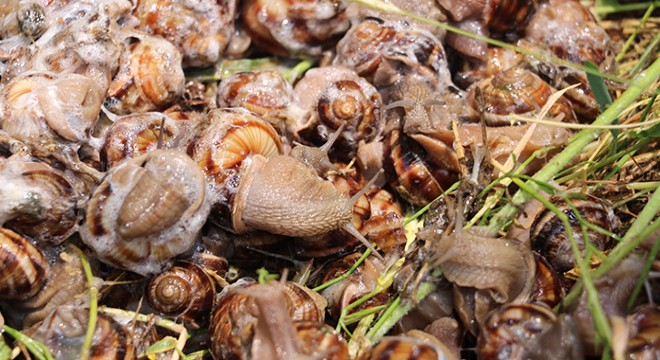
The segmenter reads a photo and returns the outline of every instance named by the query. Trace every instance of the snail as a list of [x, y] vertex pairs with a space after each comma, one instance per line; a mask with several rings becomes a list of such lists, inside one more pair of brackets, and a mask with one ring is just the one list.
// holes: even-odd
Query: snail
[[124, 162], [110, 170], [103, 181], [94, 191], [87, 205], [85, 223], [81, 226], [80, 235], [83, 242], [92, 248], [101, 260], [116, 267], [129, 270], [146, 276], [160, 272], [172, 258], [191, 249], [197, 235], [207, 218], [210, 208], [206, 193], [206, 184], [204, 174], [186, 154], [175, 150], [159, 149]]
[[147, 299], [152, 308], [158, 312], [171, 317], [183, 319], [185, 324], [192, 328], [197, 328], [206, 323], [209, 314], [214, 304], [216, 293], [216, 281], [206, 272], [205, 268], [195, 263], [187, 261], [178, 261], [170, 268], [151, 278], [146, 285], [146, 291]]
[[523, 55], [512, 50], [494, 46], [488, 46], [485, 52], [485, 59], [478, 61], [459, 61], [459, 67], [454, 79], [455, 84], [464, 89], [475, 83], [482, 81], [510, 68], [523, 63], [524, 59]]
[[294, 95], [292, 85], [277, 71], [261, 71], [259, 72], [240, 72], [222, 80], [218, 87], [217, 98], [218, 107], [241, 107], [251, 111], [270, 123], [280, 134], [284, 135], [289, 118], [293, 116], [292, 112]]
[[150, 113], [139, 113], [117, 117], [105, 132], [103, 143], [100, 152], [100, 159], [104, 169], [109, 169], [126, 160], [157, 149], [160, 140], [160, 147], [165, 149], [178, 148], [185, 148], [195, 135], [196, 120], [187, 120], [173, 121], [171, 113], [148, 112]]
[[308, 70], [304, 76], [296, 85], [297, 104], [305, 114], [300, 118], [294, 132], [295, 137], [305, 144], [322, 146], [343, 123], [345, 126], [336, 142], [336, 146], [329, 152], [330, 158], [335, 161], [350, 161], [356, 154], [357, 146], [360, 141], [370, 142], [382, 133], [384, 122], [381, 115], [381, 97], [376, 88], [364, 79], [358, 76], [354, 71], [343, 67], [331, 66]]
[[[572, 232], [581, 254], [585, 251], [587, 241], [598, 250], [604, 251], [613, 247], [615, 243], [612, 238], [592, 229], [585, 229], [589, 239], [584, 239], [582, 226], [576, 215], [575, 211], [585, 220], [604, 229], [614, 232], [618, 227], [620, 222], [609, 205], [602, 201], [594, 198], [586, 199], [574, 198], [568, 203], [564, 199], [557, 197], [551, 198], [552, 203], [568, 216]], [[576, 262], [569, 239], [563, 224], [554, 213], [547, 209], [536, 216], [531, 228], [531, 239], [533, 248], [543, 254], [554, 270], [561, 275], [575, 266]]]
[[1, 125], [3, 131], [16, 138], [27, 142], [46, 141], [58, 141], [75, 147], [80, 143], [88, 141], [89, 133], [96, 122], [103, 100], [103, 91], [92, 78], [75, 74], [62, 74], [38, 72], [34, 72], [15, 78], [0, 90], [0, 112], [3, 117]]
[[552, 267], [543, 256], [535, 252], [534, 254], [536, 259], [536, 272], [534, 284], [529, 300], [530, 304], [536, 302], [543, 303], [550, 307], [558, 305], [563, 298], [566, 292], [564, 283], [557, 273], [552, 268]]
[[8, 185], [0, 189], [0, 195], [3, 199], [0, 209], [0, 225], [30, 237], [41, 243], [54, 244], [59, 244], [63, 242], [77, 230], [79, 217], [78, 211], [83, 189], [79, 179], [66, 171], [62, 171], [23, 152], [17, 152], [6, 160], [0, 166], [0, 181]]
[[353, 205], [367, 190], [369, 184], [350, 199], [340, 195], [332, 183], [319, 177], [319, 170], [329, 165], [323, 153], [326, 148], [318, 149], [300, 146], [292, 150], [292, 156], [282, 155], [279, 137], [270, 124], [242, 109], [216, 109], [209, 112], [209, 123], [189, 148], [189, 153], [206, 173], [214, 193], [215, 220], [239, 235], [254, 230], [264, 230], [274, 234], [305, 238], [312, 238], [340, 228], [345, 229], [364, 244], [373, 249], [369, 242], [350, 224], [353, 213]]
[[333, 47], [350, 26], [350, 22], [345, 12], [346, 6], [341, 0], [284, 0], [278, 1], [256, 0], [248, 0], [242, 3], [241, 18], [243, 25], [254, 42], [257, 46], [275, 55], [301, 57], [320, 57], [322, 52]]
[[176, 46], [183, 55], [183, 67], [208, 67], [219, 61], [226, 47], [232, 38], [237, 4], [237, 0], [206, 0], [193, 3], [177, 0], [138, 0], [132, 13], [140, 20], [139, 29], [153, 35], [161, 36]]
[[127, 48], [122, 57], [122, 61], [117, 74], [113, 79], [108, 90], [108, 95], [105, 101], [106, 108], [116, 114], [126, 114], [162, 110], [173, 102], [183, 94], [185, 81], [182, 65], [182, 55], [170, 42], [159, 37], [140, 34], [136, 34], [127, 38]]
[[8, 229], [0, 228], [0, 257], [2, 265], [0, 268], [0, 298], [5, 299], [20, 299], [24, 300], [33, 296], [42, 288], [46, 281], [46, 274], [48, 274], [50, 267], [45, 257], [39, 249], [23, 237]]
[[476, 351], [480, 359], [527, 359], [524, 355], [529, 343], [533, 342], [535, 337], [544, 332], [549, 330], [557, 320], [556, 315], [545, 304], [506, 304], [495, 311], [486, 319], [478, 338]]
[[[439, 359], [458, 360], [448, 347], [432, 336], [416, 330], [404, 336], [386, 336], [382, 338], [380, 342], [359, 357], [360, 360], [392, 360], [399, 359], [422, 360], [434, 360]], [[409, 335], [411, 333], [415, 336]]]
[[[83, 306], [67, 305], [58, 307], [33, 329], [31, 337], [45, 345], [56, 359], [70, 359], [79, 358], [82, 346], [88, 326], [89, 310]], [[111, 317], [98, 313], [96, 320], [96, 326], [94, 330], [90, 347], [90, 359], [136, 359], [132, 334], [129, 330]]]
[[[312, 332], [306, 324], [296, 329], [295, 323], [299, 321], [306, 323], [321, 323], [324, 319], [326, 302], [320, 295], [293, 282], [287, 282], [260, 284], [248, 279], [244, 279], [224, 289], [213, 312], [209, 327], [212, 354], [215, 359], [234, 358], [238, 359], [281, 358], [282, 351], [290, 357], [306, 348], [315, 351], [315, 342], [311, 342], [309, 347], [302, 345], [298, 331], [310, 331], [308, 335], [321, 335], [323, 327]], [[282, 347], [276, 352], [272, 347]], [[329, 328], [328, 334], [334, 334]]]
[[658, 305], [648, 304], [636, 308], [626, 319], [629, 330], [629, 337], [626, 350], [626, 355], [632, 359], [651, 359], [660, 357], [660, 337], [658, 332], [658, 328], [660, 323], [660, 309]]
[[[489, 126], [502, 126], [512, 124], [509, 115], [514, 114], [523, 116], [534, 117], [547, 102], [555, 91], [551, 86], [529, 70], [516, 66], [503, 71], [481, 82], [470, 89], [469, 96], [470, 105], [483, 116], [485, 123]], [[561, 96], [549, 109], [547, 117], [564, 122], [577, 122], [576, 116], [569, 101]]]

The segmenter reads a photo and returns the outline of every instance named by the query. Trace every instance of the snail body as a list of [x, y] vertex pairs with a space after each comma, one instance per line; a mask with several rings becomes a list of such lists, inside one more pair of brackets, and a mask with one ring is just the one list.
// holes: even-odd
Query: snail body
[[156, 150], [125, 162], [110, 170], [102, 183], [96, 188], [89, 201], [86, 213], [86, 221], [80, 232], [83, 242], [92, 247], [101, 260], [114, 266], [136, 272], [145, 275], [159, 272], [171, 258], [191, 249], [197, 234], [206, 220], [210, 209], [206, 196], [206, 184], [203, 173], [187, 155], [175, 150]]

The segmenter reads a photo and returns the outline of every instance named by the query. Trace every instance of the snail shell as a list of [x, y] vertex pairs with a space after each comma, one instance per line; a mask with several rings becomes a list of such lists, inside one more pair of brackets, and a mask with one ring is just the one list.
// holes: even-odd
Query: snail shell
[[391, 186], [405, 199], [412, 204], [423, 206], [432, 201], [441, 194], [443, 188], [447, 188], [456, 180], [456, 174], [449, 170], [433, 166], [427, 158], [426, 152], [416, 143], [398, 129], [394, 129], [386, 135], [384, 152], [385, 156], [384, 163], [385, 173]]
[[[472, 89], [469, 95], [470, 103], [474, 110], [482, 112], [487, 125], [492, 126], [503, 126], [512, 124], [507, 115], [514, 114], [533, 117], [544, 106], [555, 91], [552, 87], [532, 72], [520, 67], [513, 67], [497, 74], [491, 78], [485, 80]], [[561, 122], [577, 122], [576, 117], [569, 101], [561, 96], [552, 106], [547, 115], [552, 118], [561, 115]]]
[[[79, 306], [59, 306], [53, 312], [38, 325], [31, 336], [45, 345], [51, 352], [56, 359], [72, 359], [80, 357], [81, 344], [83, 343], [88, 323], [89, 309]], [[90, 351], [90, 359], [135, 359], [135, 353], [132, 334], [112, 318], [102, 314], [98, 314]]]
[[218, 88], [217, 101], [218, 107], [241, 107], [251, 111], [270, 123], [283, 134], [283, 128], [288, 117], [289, 107], [293, 100], [293, 89], [290, 83], [277, 71], [263, 71], [261, 72], [241, 72], [222, 80]]
[[153, 309], [165, 315], [177, 318], [182, 317], [186, 323], [193, 328], [199, 328], [200, 325], [205, 323], [213, 305], [216, 293], [216, 285], [214, 281], [201, 266], [190, 262], [177, 262], [169, 269], [151, 278], [147, 284], [147, 299]]
[[168, 41], [156, 36], [138, 36], [127, 39], [133, 43], [128, 45], [118, 72], [111, 83], [104, 105], [115, 114], [126, 114], [159, 110], [163, 109], [172, 103], [184, 93], [185, 78], [182, 67], [182, 54]]
[[39, 249], [27, 240], [21, 236], [8, 229], [0, 228], [0, 257], [2, 265], [0, 268], [0, 297], [4, 299], [16, 299], [20, 300], [29, 298], [37, 293], [41, 289], [45, 282], [49, 269], [49, 265], [46, 259]]
[[528, 302], [533, 303], [537, 302], [546, 304], [547, 306], [552, 307], [560, 303], [565, 294], [564, 284], [561, 279], [543, 256], [536, 253], [534, 253], [536, 260], [536, 273], [534, 285]]
[[528, 343], [541, 333], [548, 330], [558, 320], [555, 315], [546, 305], [532, 304], [508, 304], [501, 307], [489, 316], [482, 328], [478, 338], [476, 351], [480, 359], [524, 359], [524, 353]]
[[247, 0], [242, 5], [241, 18], [246, 29], [256, 45], [275, 55], [288, 56], [319, 57], [323, 51], [333, 47], [350, 26], [350, 22], [345, 13], [346, 6], [342, 1], [336, 0]]
[[208, 67], [219, 61], [234, 32], [234, 20], [236, 13], [236, 0], [204, 0], [193, 3], [179, 0], [138, 0], [133, 13], [140, 21], [140, 29], [151, 34], [162, 36], [176, 46], [183, 55], [183, 67]]
[[150, 112], [151, 113], [133, 114], [119, 117], [106, 131], [103, 146], [100, 151], [100, 158], [104, 168], [109, 169], [128, 159], [136, 157], [157, 149], [159, 138], [161, 139], [161, 148], [184, 148], [192, 140], [195, 125], [194, 121], [171, 121], [169, 114]]
[[626, 353], [629, 359], [652, 359], [660, 357], [660, 307], [649, 304], [636, 308], [627, 318], [627, 322], [629, 329], [629, 338]]
[[123, 163], [110, 170], [104, 180], [95, 190], [87, 205], [86, 221], [80, 232], [82, 240], [95, 251], [101, 260], [113, 266], [145, 275], [159, 272], [171, 258], [188, 250], [193, 246], [195, 238], [206, 220], [210, 208], [206, 198], [206, 185], [204, 175], [193, 161], [186, 154], [173, 150], [156, 150]]
[[247, 166], [257, 154], [267, 158], [282, 153], [282, 145], [280, 137], [270, 124], [246, 110], [238, 108], [213, 109], [208, 113], [207, 120], [202, 123], [195, 138], [188, 148], [188, 152], [205, 174], [210, 186], [213, 211], [216, 215], [212, 218], [226, 229], [235, 230], [235, 226], [232, 222], [238, 188], [244, 181]]
[[332, 159], [340, 161], [350, 161], [355, 155], [359, 141], [369, 142], [380, 134], [384, 125], [381, 115], [381, 97], [375, 87], [351, 70], [341, 67], [323, 67], [307, 71], [304, 76], [296, 85], [295, 90], [300, 108], [305, 112], [295, 132], [297, 137], [301, 139], [304, 143], [322, 146], [343, 123], [345, 126], [329, 154]]
[[[557, 273], [562, 274], [576, 265], [571, 246], [562, 222], [550, 210], [546, 210], [537, 215], [531, 228], [532, 247], [544, 255]], [[609, 205], [597, 199], [571, 199], [572, 207], [576, 209], [582, 218], [609, 231], [616, 231], [620, 222]], [[558, 197], [551, 198], [552, 203], [568, 216], [575, 240], [581, 253], [584, 253], [585, 241], [581, 225], [576, 216], [573, 209], [562, 199]], [[591, 229], [587, 229], [588, 241], [594, 246], [601, 251], [607, 250], [614, 246], [614, 240]]]
[[16, 154], [8, 159], [0, 168], [0, 181], [11, 184], [0, 190], [4, 203], [0, 204], [0, 224], [15, 231], [31, 237], [40, 242], [55, 244], [61, 243], [77, 230], [79, 217], [78, 213], [79, 189], [78, 179], [52, 167], [22, 154]]
[[55, 138], [66, 143], [79, 143], [87, 140], [91, 129], [96, 122], [103, 100], [103, 92], [93, 79], [81, 75], [71, 74], [39, 73], [35, 72], [16, 78], [5, 86], [0, 92], [0, 111], [3, 116], [2, 129], [10, 135], [18, 139], [30, 142], [39, 140]]
[[440, 359], [455, 360], [453, 354], [441, 343], [437, 339], [434, 341], [430, 341], [408, 336], [386, 336], [375, 346], [371, 350], [359, 358], [362, 360], [392, 360], [399, 359], [422, 360], [435, 360]]

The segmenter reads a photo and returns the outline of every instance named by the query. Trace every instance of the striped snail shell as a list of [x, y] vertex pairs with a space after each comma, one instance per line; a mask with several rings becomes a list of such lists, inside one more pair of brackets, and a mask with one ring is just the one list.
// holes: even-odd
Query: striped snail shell
[[[478, 112], [482, 112], [488, 126], [504, 126], [512, 124], [508, 115], [513, 114], [533, 117], [547, 103], [550, 97], [555, 91], [550, 85], [532, 72], [521, 67], [513, 67], [499, 73], [492, 77], [483, 81], [471, 89], [469, 96], [471, 106]], [[576, 116], [569, 101], [561, 96], [552, 106], [547, 115], [552, 118], [561, 115], [561, 122], [576, 122]]]
[[0, 112], [3, 116], [2, 129], [10, 135], [20, 140], [27, 141], [36, 141], [44, 138], [48, 139], [53, 138], [65, 143], [80, 143], [88, 140], [90, 131], [95, 124], [103, 101], [103, 89], [91, 78], [76, 74], [59, 74], [47, 72], [30, 72], [14, 79], [0, 90]]
[[3, 199], [0, 209], [0, 223], [4, 226], [43, 243], [60, 244], [77, 230], [79, 217], [78, 210], [78, 202], [80, 198], [80, 180], [67, 173], [52, 167], [46, 163], [38, 161], [24, 154], [15, 154], [7, 160], [0, 169], [0, 180], [11, 185], [0, 190], [0, 195]]
[[38, 292], [46, 282], [48, 272], [50, 267], [46, 259], [39, 249], [23, 237], [8, 229], [0, 228], [0, 272], [0, 298], [19, 300], [30, 298]]
[[345, 12], [346, 6], [341, 0], [247, 0], [242, 5], [241, 18], [246, 29], [256, 45], [275, 55], [288, 56], [319, 57], [323, 51], [333, 47], [350, 26], [350, 22]]
[[196, 328], [205, 323], [212, 308], [216, 293], [216, 284], [213, 280], [200, 265], [191, 262], [179, 261], [170, 268], [151, 278], [147, 284], [147, 300], [153, 309], [167, 316], [176, 318], [181, 317], [187, 325]]
[[[537, 216], [531, 227], [531, 234], [532, 248], [543, 255], [557, 273], [562, 275], [576, 265], [570, 242], [563, 224], [554, 213], [546, 209]], [[609, 205], [599, 199], [570, 199], [571, 205], [567, 204], [564, 199], [557, 197], [551, 198], [552, 203], [568, 216], [572, 232], [580, 252], [584, 252], [585, 242], [581, 225], [573, 209], [577, 210], [578, 214], [585, 220], [609, 231], [616, 231], [620, 222]], [[600, 251], [604, 251], [613, 247], [615, 243], [613, 239], [591, 229], [587, 229], [588, 241]]]
[[237, 0], [204, 0], [193, 3], [179, 0], [139, 0], [134, 9], [134, 14], [140, 21], [139, 29], [150, 34], [161, 36], [174, 44], [183, 55], [183, 67], [209, 67], [219, 61], [232, 36], [234, 29], [234, 19], [236, 15]]
[[366, 353], [359, 358], [362, 360], [392, 360], [399, 359], [422, 360], [435, 360], [440, 359], [457, 360], [448, 348], [437, 340], [431, 341], [410, 336], [385, 336], [382, 340]]
[[490, 315], [481, 329], [478, 340], [476, 349], [479, 359], [524, 359], [524, 353], [528, 344], [541, 333], [548, 330], [557, 320], [556, 315], [545, 304], [508, 304], [499, 308]]
[[[71, 305], [67, 305], [58, 307], [36, 326], [32, 336], [36, 340], [44, 344], [50, 351], [56, 359], [72, 359], [80, 357], [81, 345], [85, 338], [86, 330], [88, 325], [89, 311], [86, 307]], [[90, 359], [96, 360], [105, 359], [134, 359], [136, 355], [132, 335], [127, 329], [112, 318], [103, 314], [97, 314], [96, 325], [90, 349]]]
[[185, 78], [181, 64], [182, 60], [181, 53], [168, 41], [159, 37], [139, 34], [134, 37], [130, 37], [127, 41], [133, 41], [127, 46], [118, 72], [112, 81], [108, 90], [108, 95], [105, 101], [105, 106], [115, 114], [125, 114], [163, 110], [184, 93]]
[[345, 126], [329, 154], [332, 159], [342, 161], [350, 161], [355, 155], [359, 141], [369, 142], [380, 134], [384, 125], [381, 115], [381, 97], [376, 88], [364, 79], [358, 76], [354, 71], [343, 67], [333, 66], [307, 70], [304, 77], [296, 84], [295, 90], [298, 101], [298, 105], [305, 113], [295, 131], [297, 137], [304, 143], [322, 146], [343, 123]]
[[186, 154], [175, 150], [157, 150], [127, 161], [110, 170], [101, 184], [96, 188], [87, 205], [86, 220], [80, 231], [81, 239], [95, 251], [101, 260], [116, 267], [129, 270], [144, 275], [158, 273], [167, 263], [173, 257], [191, 249], [197, 235], [207, 218], [210, 209], [206, 196], [206, 185], [204, 174]]

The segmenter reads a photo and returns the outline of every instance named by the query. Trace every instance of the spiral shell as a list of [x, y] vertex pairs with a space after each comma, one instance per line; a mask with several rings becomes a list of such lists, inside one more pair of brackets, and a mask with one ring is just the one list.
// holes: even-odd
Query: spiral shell
[[217, 215], [213, 218], [222, 226], [230, 230], [234, 230], [236, 225], [232, 221], [235, 211], [235, 198], [240, 184], [244, 182], [245, 169], [255, 155], [260, 155], [268, 158], [282, 153], [282, 144], [279, 136], [273, 127], [267, 122], [244, 109], [236, 108], [212, 109], [208, 114], [206, 121], [201, 124], [196, 137], [188, 148], [188, 153], [197, 163], [207, 177], [211, 190], [211, 199], [213, 210]]
[[561, 279], [542, 255], [535, 253], [536, 263], [536, 272], [534, 285], [532, 289], [529, 301], [531, 303], [543, 303], [550, 307], [558, 305], [565, 295], [564, 285]]
[[173, 267], [151, 278], [147, 284], [147, 299], [153, 309], [165, 315], [177, 318], [182, 317], [186, 323], [195, 329], [205, 323], [213, 305], [216, 293], [215, 283], [202, 267], [194, 263], [188, 262], [176, 262]]
[[344, 339], [330, 326], [321, 322], [313, 321], [295, 321], [293, 324], [297, 334], [301, 348], [300, 352], [307, 355], [311, 358], [321, 358], [331, 360], [349, 360], [348, 348]]
[[526, 345], [541, 333], [550, 328], [557, 319], [554, 313], [545, 305], [529, 304], [509, 304], [503, 306], [490, 315], [483, 326], [477, 342], [477, 353], [480, 359], [523, 359]]
[[159, 138], [161, 138], [161, 148], [185, 148], [192, 139], [195, 125], [194, 121], [173, 121], [169, 114], [151, 112], [140, 114], [133, 114], [120, 117], [106, 130], [103, 146], [100, 152], [100, 158], [104, 168], [109, 169], [128, 159], [136, 157], [157, 149]]
[[79, 143], [87, 140], [91, 129], [96, 122], [103, 100], [103, 92], [93, 79], [78, 74], [67, 74], [41, 73], [35, 72], [16, 78], [5, 86], [0, 92], [0, 111], [3, 116], [2, 129], [10, 135], [20, 140], [33, 141], [55, 138], [65, 143]]
[[21, 153], [17, 153], [6, 161], [0, 169], [0, 181], [12, 185], [0, 190], [3, 202], [0, 206], [0, 224], [4, 223], [4, 227], [11, 229], [43, 243], [58, 244], [64, 241], [77, 230], [79, 217], [78, 210], [78, 202], [80, 198], [79, 180], [62, 171], [56, 169]]
[[140, 36], [128, 39], [132, 42], [125, 51], [119, 71], [112, 81], [108, 91], [108, 96], [105, 101], [105, 106], [115, 114], [124, 114], [161, 110], [168, 106], [184, 93], [185, 77], [181, 66], [182, 58], [181, 53], [169, 42], [159, 37], [151, 36]]
[[82, 240], [93, 249], [102, 261], [117, 267], [133, 271], [143, 275], [157, 273], [173, 257], [190, 249], [209, 212], [209, 205], [206, 198], [206, 186], [204, 175], [188, 156], [175, 150], [157, 150], [125, 162], [110, 170], [102, 183], [97, 187], [88, 203], [86, 214], [86, 221], [80, 232]]
[[425, 152], [420, 146], [396, 128], [385, 136], [385, 156], [384, 163], [385, 173], [391, 186], [405, 199], [415, 205], [425, 205], [433, 200], [442, 193], [442, 189], [450, 186], [456, 180], [456, 174], [448, 170], [433, 166], [429, 161]]
[[660, 357], [660, 309], [657, 305], [648, 304], [637, 308], [627, 317], [627, 323], [629, 327], [629, 338], [626, 353], [629, 359], [652, 359]]
[[[554, 197], [550, 200], [568, 217], [575, 240], [582, 254], [585, 248], [585, 241], [589, 241], [594, 246], [602, 252], [613, 247], [615, 243], [613, 239], [591, 229], [585, 230], [590, 239], [584, 240], [582, 226], [573, 209], [576, 209], [582, 218], [591, 223], [609, 231], [615, 231], [620, 223], [609, 206], [605, 203], [596, 199], [571, 199], [571, 205], [567, 204], [562, 198]], [[532, 247], [544, 255], [555, 271], [562, 275], [576, 265], [571, 246], [562, 222], [550, 210], [546, 210], [537, 215], [531, 228]]]
[[337, 56], [334, 61], [335, 65], [347, 66], [379, 88], [385, 87], [394, 83], [402, 76], [400, 72], [411, 71], [425, 74], [435, 86], [445, 86], [449, 84], [450, 77], [443, 45], [438, 38], [428, 31], [410, 26], [404, 22], [390, 22], [372, 18], [367, 18], [352, 28], [337, 45]]
[[[513, 67], [497, 74], [493, 77], [483, 81], [471, 90], [469, 96], [471, 106], [478, 112], [482, 112], [488, 126], [504, 126], [512, 123], [507, 115], [514, 114], [533, 117], [548, 101], [551, 95], [555, 92], [552, 87], [532, 72], [520, 67]], [[561, 96], [552, 106], [548, 112], [548, 116], [552, 118], [560, 116], [562, 122], [576, 122], [576, 117], [569, 101]]]
[[[50, 351], [56, 359], [71, 359], [80, 357], [81, 345], [84, 340], [88, 323], [89, 311], [86, 307], [74, 306], [60, 306], [53, 311], [42, 323], [38, 324], [31, 337], [44, 344]], [[98, 313], [90, 350], [90, 359], [136, 359], [132, 336], [130, 332], [112, 318]]]
[[484, 22], [488, 27], [491, 32], [500, 34], [512, 32], [519, 32], [524, 31], [531, 16], [535, 13], [537, 6], [537, 0], [489, 0], [487, 2], [484, 17]]
[[346, 4], [337, 0], [281, 0], [277, 1], [265, 0], [247, 0], [242, 5], [241, 18], [245, 27], [255, 44], [275, 55], [292, 56], [319, 57], [323, 51], [333, 47], [350, 26], [350, 22], [345, 13]]
[[[241, 359], [250, 358], [249, 351], [254, 351], [253, 338], [258, 330], [257, 325], [258, 321], [266, 320], [270, 317], [281, 318], [282, 324], [267, 324], [268, 327], [283, 327], [272, 329], [276, 332], [271, 335], [282, 337], [295, 334], [288, 333], [291, 322], [300, 321], [323, 322], [326, 304], [324, 299], [314, 292], [292, 282], [277, 285], [273, 284], [259, 284], [250, 280], [242, 280], [224, 289], [220, 295], [218, 303], [213, 312], [209, 327], [209, 332], [211, 340], [211, 351], [214, 357], [218, 359], [232, 358]], [[269, 305], [271, 313], [261, 315], [259, 310], [265, 306], [264, 300]], [[288, 342], [297, 340], [288, 338], [281, 341]]]
[[14, 299], [23, 300], [35, 295], [41, 289], [45, 282], [49, 269], [49, 265], [46, 259], [39, 249], [27, 240], [21, 236], [8, 229], [0, 228], [0, 257], [2, 265], [0, 268], [0, 298], [7, 299]]
[[219, 61], [233, 34], [233, 25], [236, 12], [236, 0], [206, 0], [193, 3], [187, 1], [173, 0], [140, 0], [135, 7], [134, 14], [140, 21], [140, 29], [148, 33], [161, 36], [173, 43], [183, 55], [183, 67], [204, 67], [212, 65]]
[[359, 141], [369, 142], [381, 133], [384, 124], [381, 114], [381, 97], [376, 88], [359, 76], [354, 71], [341, 67], [324, 67], [309, 70], [305, 75], [296, 85], [295, 90], [298, 100], [298, 104], [305, 113], [295, 131], [297, 137], [305, 143], [319, 146], [323, 145], [334, 132], [344, 123], [345, 126], [329, 154], [331, 158], [337, 161], [350, 161], [355, 155]]
[[388, 360], [403, 359], [418, 360], [455, 359], [448, 349], [439, 346], [435, 343], [407, 336], [386, 336], [375, 346], [367, 353], [360, 357], [361, 360]]

